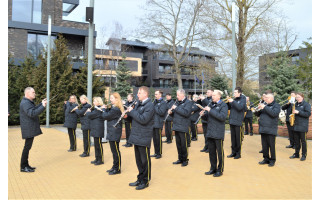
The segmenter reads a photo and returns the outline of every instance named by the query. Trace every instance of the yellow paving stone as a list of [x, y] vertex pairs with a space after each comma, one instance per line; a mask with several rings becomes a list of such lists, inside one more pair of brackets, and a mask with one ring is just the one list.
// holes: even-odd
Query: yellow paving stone
[[[122, 148], [123, 140], [120, 144], [122, 174], [111, 176], [105, 170], [112, 168], [112, 156], [108, 142], [103, 144], [104, 154], [104, 165], [96, 166], [89, 163], [94, 159], [94, 149], [92, 145], [90, 157], [83, 158], [79, 157], [83, 150], [83, 144], [81, 139], [77, 138], [77, 152], [66, 152], [69, 148], [69, 139], [67, 134], [52, 128], [42, 128], [43, 134], [35, 138], [29, 157], [29, 164], [38, 168], [35, 173], [20, 173], [20, 160], [24, 142], [21, 138], [20, 128], [8, 128], [8, 195], [9, 199], [187, 199], [308, 199], [312, 199], [312, 141], [308, 140], [308, 153], [307, 160], [302, 162], [298, 159], [289, 159], [295, 150], [284, 148], [289, 142], [287, 138], [277, 137], [276, 144], [277, 161], [274, 167], [261, 166], [257, 163], [262, 160], [262, 154], [258, 153], [261, 149], [261, 139], [259, 135], [245, 136], [242, 146], [242, 158], [238, 160], [226, 157], [231, 153], [230, 133], [226, 134], [224, 145], [225, 163], [224, 176], [217, 178], [203, 174], [210, 169], [209, 154], [200, 152], [204, 145], [203, 135], [199, 135], [198, 141], [192, 141], [189, 151], [189, 165], [185, 167], [171, 164], [178, 158], [175, 140], [170, 144], [163, 143], [163, 157], [159, 159], [151, 158], [151, 180], [150, 185], [146, 190], [138, 191], [133, 187], [128, 186], [129, 182], [135, 181], [138, 173], [135, 161], [134, 148]], [[154, 151], [152, 144], [151, 155]]]

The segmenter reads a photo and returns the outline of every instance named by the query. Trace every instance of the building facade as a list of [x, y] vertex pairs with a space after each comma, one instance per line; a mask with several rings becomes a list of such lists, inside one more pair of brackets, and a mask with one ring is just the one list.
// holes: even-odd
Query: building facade
[[[152, 42], [148, 43], [137, 40], [132, 41], [132, 40], [110, 38], [106, 44], [111, 48], [117, 50], [96, 50], [96, 65], [101, 67], [95, 71], [95, 73], [105, 77], [106, 82], [110, 82], [110, 78], [112, 83], [111, 86], [115, 86], [115, 70], [118, 63], [122, 58], [123, 53], [126, 57], [127, 65], [132, 72], [131, 84], [133, 88], [133, 93], [137, 92], [138, 87], [143, 86], [147, 86], [156, 89], [160, 89], [165, 93], [170, 93], [173, 87], [177, 87], [177, 76], [173, 66], [174, 66], [174, 60], [170, 55], [165, 45], [157, 44]], [[207, 83], [217, 66], [216, 58], [217, 56], [209, 52], [203, 51], [198, 48], [186, 49], [190, 52], [188, 56], [182, 64], [181, 71], [183, 87], [188, 94], [201, 93], [202, 86], [195, 80], [197, 79], [202, 81], [202, 73], [206, 83]], [[106, 83], [109, 88], [111, 83]]]
[[[265, 54], [261, 56], [259, 56], [259, 88], [260, 92], [263, 92], [265, 86], [271, 84], [271, 82], [270, 78], [267, 73], [267, 67], [277, 55], [279, 53], [271, 53], [269, 54]], [[299, 65], [299, 60], [301, 60], [305, 58], [308, 54], [309, 53], [307, 49], [308, 48], [304, 48], [300, 49], [290, 50], [286, 52], [288, 57], [290, 57], [293, 65]]]
[[[89, 24], [85, 20], [85, 7], [89, 7], [89, 1], [77, 0], [9, 0], [8, 5], [8, 44], [9, 52], [12, 56], [14, 58], [15, 64], [19, 65], [20, 62], [23, 61], [26, 56], [31, 55], [36, 58], [47, 45], [48, 15], [51, 15], [52, 27], [52, 41], [53, 41], [60, 32], [67, 40], [67, 44], [73, 64], [73, 69], [78, 70], [80, 66], [84, 66], [83, 59], [87, 55], [88, 37], [88, 30]], [[93, 36], [96, 37], [96, 31]], [[54, 45], [54, 42], [50, 43]]]

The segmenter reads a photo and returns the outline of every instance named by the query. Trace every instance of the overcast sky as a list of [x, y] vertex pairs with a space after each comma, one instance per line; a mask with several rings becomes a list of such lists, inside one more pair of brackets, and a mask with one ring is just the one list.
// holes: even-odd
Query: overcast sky
[[[107, 31], [106, 30], [107, 40], [112, 32], [114, 27], [113, 25], [115, 21], [119, 22], [123, 26], [124, 30], [130, 34], [138, 26], [139, 22], [138, 18], [143, 15], [143, 10], [140, 8], [145, 4], [146, 0], [95, 0], [95, 9], [94, 22], [96, 26], [96, 30], [98, 35], [97, 42], [101, 41], [101, 34], [99, 34], [101, 27], [105, 27]], [[297, 48], [301, 45], [303, 41], [312, 36], [312, 0], [284, 0], [280, 7], [284, 14], [289, 18], [290, 24], [294, 29], [297, 33], [299, 37], [293, 48]]]

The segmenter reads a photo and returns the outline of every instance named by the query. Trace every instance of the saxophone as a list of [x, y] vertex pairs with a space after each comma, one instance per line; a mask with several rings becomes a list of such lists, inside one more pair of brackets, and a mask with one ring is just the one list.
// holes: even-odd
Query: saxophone
[[295, 117], [294, 110], [295, 112], [295, 103], [293, 103], [292, 110], [292, 114], [289, 115], [289, 120], [290, 126], [293, 126], [294, 125]]

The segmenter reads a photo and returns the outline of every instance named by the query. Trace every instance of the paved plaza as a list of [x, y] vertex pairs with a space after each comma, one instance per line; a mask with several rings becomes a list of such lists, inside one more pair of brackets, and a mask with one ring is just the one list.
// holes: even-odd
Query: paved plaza
[[[163, 143], [163, 156], [160, 160], [152, 158], [152, 169], [150, 186], [144, 190], [138, 191], [133, 187], [128, 186], [129, 182], [136, 182], [137, 170], [133, 147], [129, 148], [122, 147], [125, 141], [120, 142], [120, 148], [122, 159], [121, 174], [110, 176], [105, 170], [112, 168], [112, 154], [108, 143], [103, 144], [105, 164], [96, 167], [89, 162], [94, 160], [94, 147], [91, 147], [91, 156], [83, 158], [79, 157], [83, 150], [83, 144], [81, 138], [77, 138], [77, 152], [66, 152], [69, 148], [69, 139], [67, 133], [59, 128], [42, 128], [43, 134], [35, 138], [29, 157], [29, 164], [38, 168], [35, 173], [20, 173], [20, 160], [24, 142], [21, 137], [21, 129], [16, 127], [9, 127], [8, 132], [8, 199], [146, 199], [312, 199], [312, 140], [307, 141], [308, 155], [306, 161], [302, 162], [298, 159], [289, 159], [295, 150], [285, 148], [289, 143], [288, 139], [283, 137], [276, 137], [276, 148], [277, 160], [274, 167], [262, 166], [257, 163], [262, 160], [262, 154], [257, 153], [261, 150], [261, 139], [259, 135], [250, 136], [246, 135], [242, 147], [242, 158], [238, 160], [227, 158], [231, 151], [230, 134], [226, 133], [224, 146], [225, 154], [225, 168], [223, 176], [217, 178], [203, 174], [210, 169], [208, 154], [200, 152], [204, 144], [204, 139], [202, 134], [198, 136], [198, 141], [192, 141], [189, 151], [189, 164], [186, 168], [179, 165], [173, 165], [172, 162], [177, 160], [177, 152], [175, 140], [170, 144]], [[154, 151], [152, 144], [151, 155]]]

